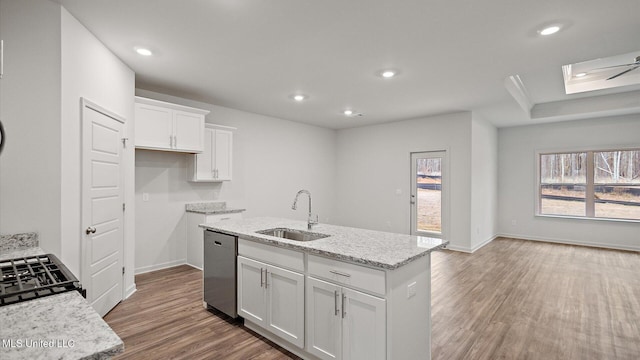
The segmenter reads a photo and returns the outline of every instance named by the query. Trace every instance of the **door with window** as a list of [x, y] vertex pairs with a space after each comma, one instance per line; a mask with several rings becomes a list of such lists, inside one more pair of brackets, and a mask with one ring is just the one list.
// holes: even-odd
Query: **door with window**
[[436, 151], [432, 152], [423, 152], [411, 154], [411, 229], [411, 234], [416, 235], [442, 238], [446, 226], [447, 220], [445, 216], [447, 212], [442, 210], [447, 208], [447, 190], [446, 186], [447, 168], [447, 159], [445, 151]]

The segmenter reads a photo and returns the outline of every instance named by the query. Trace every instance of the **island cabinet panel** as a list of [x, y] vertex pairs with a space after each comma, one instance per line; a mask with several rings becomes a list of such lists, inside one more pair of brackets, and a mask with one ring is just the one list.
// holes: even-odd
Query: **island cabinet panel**
[[[238, 314], [247, 320], [267, 330], [271, 333], [302, 349], [304, 345], [304, 275], [269, 264], [242, 256], [238, 256]], [[239, 246], [239, 254], [244, 255], [241, 251]]]
[[341, 358], [342, 340], [341, 287], [312, 277], [307, 277], [306, 293], [307, 309], [306, 313], [307, 327], [307, 351], [321, 359], [332, 360]]
[[264, 288], [264, 272], [265, 264], [239, 256], [237, 261], [238, 271], [237, 277], [238, 279], [238, 314], [244, 318], [253, 322], [263, 327], [266, 327], [266, 292]]
[[307, 325], [307, 351], [321, 359], [348, 359], [352, 360], [361, 359], [381, 360], [386, 358], [386, 300], [335, 284], [311, 277], [307, 277], [307, 311], [306, 315]]
[[308, 271], [310, 275], [353, 288], [376, 294], [381, 296], [385, 296], [385, 272], [381, 270], [375, 269], [317, 256], [313, 255], [308, 255]]

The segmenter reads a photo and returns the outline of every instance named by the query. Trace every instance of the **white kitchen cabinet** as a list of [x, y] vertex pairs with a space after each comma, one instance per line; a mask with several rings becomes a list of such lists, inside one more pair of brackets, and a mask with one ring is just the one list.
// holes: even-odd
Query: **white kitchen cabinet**
[[[253, 261], [239, 261], [238, 272], [238, 314], [245, 319], [245, 326], [273, 341], [304, 359], [392, 360], [401, 359], [430, 359], [430, 256], [424, 256], [395, 269], [387, 269], [339, 260], [239, 238], [238, 243], [238, 257]], [[267, 304], [270, 295], [260, 285], [271, 287], [279, 294], [286, 294], [287, 304], [280, 313], [291, 317], [285, 322], [269, 320], [269, 316], [277, 318]], [[274, 268], [287, 269], [286, 273], [304, 274], [304, 279], [295, 280], [285, 277], [274, 281]], [[304, 281], [304, 294], [294, 296], [292, 289]], [[303, 332], [290, 330], [293, 323], [304, 325]], [[267, 273], [271, 274], [268, 285], [264, 285]], [[287, 333], [301, 335], [294, 337], [295, 341], [288, 337]], [[272, 286], [279, 281], [281, 286]]]
[[241, 213], [213, 214], [206, 214], [191, 212], [187, 212], [187, 264], [192, 266], [201, 270], [203, 269], [204, 237], [203, 229], [199, 227], [199, 224], [208, 223], [213, 223], [234, 220], [243, 218]]
[[304, 275], [242, 256], [238, 256], [238, 314], [244, 318], [265, 329], [277, 336], [300, 348], [304, 348]]
[[232, 154], [233, 132], [234, 128], [210, 124], [205, 124], [204, 133], [204, 149], [202, 153], [194, 155], [189, 159], [188, 170], [188, 176], [190, 181], [199, 182], [209, 182], [230, 181], [232, 178]]
[[136, 97], [135, 104], [135, 147], [142, 149], [158, 150], [193, 153], [199, 153], [203, 151], [204, 145], [204, 118], [208, 111], [160, 101], [140, 97]]
[[309, 277], [306, 286], [307, 292], [306, 301], [307, 351], [321, 359], [386, 359], [386, 304], [384, 299], [367, 294], [332, 283]]

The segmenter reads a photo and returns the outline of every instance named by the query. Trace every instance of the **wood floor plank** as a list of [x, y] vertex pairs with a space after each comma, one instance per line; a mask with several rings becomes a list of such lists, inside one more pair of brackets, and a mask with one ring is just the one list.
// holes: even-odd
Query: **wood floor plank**
[[[448, 251], [435, 252], [432, 256], [432, 360], [463, 359], [640, 359], [640, 253], [620, 251], [502, 238], [498, 238], [473, 254]], [[180, 266], [136, 276], [137, 292], [110, 312], [104, 319], [125, 342], [125, 352], [117, 359], [215, 359], [246, 360], [299, 359], [293, 355], [217, 311], [207, 311], [202, 306], [202, 272], [188, 266]]]

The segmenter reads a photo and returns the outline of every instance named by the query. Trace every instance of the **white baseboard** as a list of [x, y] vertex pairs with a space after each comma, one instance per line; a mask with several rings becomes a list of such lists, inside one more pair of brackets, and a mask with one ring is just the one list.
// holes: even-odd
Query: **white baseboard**
[[132, 295], [137, 291], [136, 284], [134, 283], [126, 289], [125, 294], [125, 298], [123, 299], [126, 299], [130, 297]]
[[523, 235], [502, 233], [497, 236], [499, 237], [512, 238], [524, 240], [547, 242], [557, 243], [571, 245], [577, 245], [582, 246], [603, 248], [619, 250], [634, 251], [640, 251], [640, 246], [631, 246], [618, 244], [585, 242], [576, 240], [564, 239], [551, 238], [543, 237], [534, 237]]
[[450, 250], [468, 253], [473, 253], [488, 244], [499, 236], [500, 235], [495, 235], [491, 237], [471, 248], [467, 247], [462, 247], [454, 245], [449, 244], [446, 248]]
[[196, 269], [203, 271], [203, 268], [201, 267], [199, 267], [195, 265], [191, 264], [187, 262], [186, 265], [188, 265]]
[[168, 262], [146, 266], [140, 267], [135, 269], [135, 275], [136, 275], [153, 271], [172, 267], [180, 265], [186, 264], [186, 259], [179, 259], [181, 260], [176, 260]]

